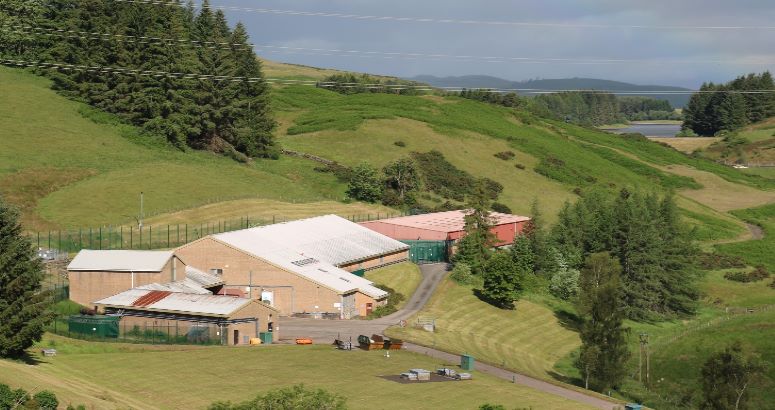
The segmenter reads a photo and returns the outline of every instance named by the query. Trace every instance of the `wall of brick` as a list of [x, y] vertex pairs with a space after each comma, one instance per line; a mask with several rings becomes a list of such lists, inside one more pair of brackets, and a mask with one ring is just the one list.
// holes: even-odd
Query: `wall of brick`
[[335, 307], [334, 303], [341, 303], [341, 296], [335, 291], [317, 284], [294, 273], [286, 271], [269, 263], [226, 245], [208, 236], [177, 249], [175, 254], [191, 266], [207, 272], [211, 269], [223, 269], [222, 277], [226, 283], [226, 287], [241, 289], [246, 295], [250, 293], [248, 289], [252, 289], [252, 298], [260, 299], [262, 290], [274, 292], [274, 307], [278, 309], [282, 315], [317, 312], [328, 313], [339, 313], [339, 307]]
[[361, 269], [374, 269], [386, 265], [406, 260], [408, 259], [408, 250], [395, 253], [374, 258], [355, 263], [340, 266], [339, 267], [350, 272]]
[[70, 299], [76, 303], [91, 308], [93, 302], [122, 292], [132, 288], [153, 283], [164, 283], [172, 281], [185, 279], [185, 263], [176, 257], [172, 257], [160, 272], [133, 272], [91, 271], [68, 271]]

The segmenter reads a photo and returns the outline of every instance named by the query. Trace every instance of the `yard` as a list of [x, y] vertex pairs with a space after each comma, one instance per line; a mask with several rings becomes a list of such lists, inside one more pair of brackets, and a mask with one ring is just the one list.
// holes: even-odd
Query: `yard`
[[60, 353], [55, 357], [42, 359], [36, 365], [0, 360], [0, 382], [30, 390], [49, 389], [57, 394], [62, 404], [86, 404], [87, 408], [106, 409], [131, 407], [137, 409], [203, 408], [215, 400], [243, 401], [268, 390], [300, 383], [313, 388], [323, 388], [347, 397], [349, 407], [354, 409], [463, 408], [475, 409], [483, 403], [500, 403], [510, 407], [552, 409], [583, 408], [578, 404], [475, 372], [473, 381], [405, 385], [383, 379], [382, 375], [394, 375], [418, 367], [433, 370], [443, 363], [422, 355], [401, 351], [392, 352], [388, 359], [382, 351], [338, 351], [328, 346], [296, 346], [282, 345], [232, 348], [218, 347], [164, 347], [80, 342], [48, 335], [39, 347], [56, 347]]

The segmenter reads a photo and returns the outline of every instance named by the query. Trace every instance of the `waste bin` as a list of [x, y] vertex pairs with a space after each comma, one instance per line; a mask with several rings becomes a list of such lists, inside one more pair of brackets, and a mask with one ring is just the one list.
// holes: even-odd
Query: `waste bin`
[[474, 370], [474, 368], [475, 360], [473, 356], [467, 355], [461, 355], [461, 362], [460, 367], [464, 370], [470, 371]]
[[271, 332], [260, 332], [259, 335], [260, 341], [261, 339], [262, 344], [271, 344], [273, 339], [273, 333]]

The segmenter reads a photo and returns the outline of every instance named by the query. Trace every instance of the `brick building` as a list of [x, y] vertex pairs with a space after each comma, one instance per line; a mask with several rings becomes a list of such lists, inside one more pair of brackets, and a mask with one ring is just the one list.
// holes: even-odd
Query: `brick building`
[[250, 339], [259, 337], [260, 333], [272, 333], [272, 340], [279, 340], [279, 328], [273, 325], [279, 312], [273, 307], [253, 299], [206, 294], [197, 294], [173, 292], [160, 290], [132, 289], [93, 302], [99, 309], [109, 315], [121, 316], [122, 328], [163, 329], [181, 329], [180, 334], [190, 334], [192, 328], [199, 327], [203, 329], [214, 326], [215, 334], [211, 336], [220, 340], [220, 344], [237, 345], [249, 344]]
[[156, 283], [174, 282], [185, 279], [187, 265], [171, 251], [106, 250], [81, 250], [67, 267], [70, 290], [70, 299], [83, 306], [91, 306], [92, 302], [136, 287]]

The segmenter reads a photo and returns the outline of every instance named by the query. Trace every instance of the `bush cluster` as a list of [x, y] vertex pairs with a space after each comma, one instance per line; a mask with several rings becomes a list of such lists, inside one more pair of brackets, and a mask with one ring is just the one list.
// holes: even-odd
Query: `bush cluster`
[[699, 255], [698, 262], [700, 267], [705, 270], [713, 270], [737, 268], [743, 268], [747, 266], [745, 262], [741, 257], [714, 253], [702, 253]]
[[757, 266], [753, 271], [747, 272], [740, 271], [732, 272], [727, 273], [724, 275], [725, 279], [738, 282], [746, 283], [762, 281], [763, 280], [770, 277], [770, 273], [762, 266]]
[[493, 155], [497, 158], [507, 161], [512, 159], [515, 158], [515, 153], [511, 151], [503, 151], [495, 154]]
[[[42, 390], [31, 396], [26, 390], [20, 388], [13, 391], [8, 385], [0, 384], [0, 409], [24, 409], [47, 410], [56, 410], [59, 405], [59, 401], [53, 392], [46, 390]], [[66, 410], [85, 410], [85, 406], [81, 405], [75, 407], [68, 405]]]

